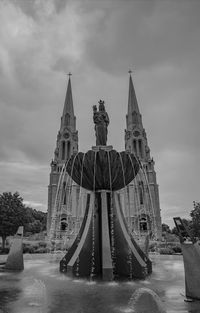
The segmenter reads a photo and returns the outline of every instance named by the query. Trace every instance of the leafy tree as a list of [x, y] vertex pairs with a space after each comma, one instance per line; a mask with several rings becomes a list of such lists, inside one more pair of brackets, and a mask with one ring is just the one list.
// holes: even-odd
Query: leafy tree
[[[182, 221], [187, 230], [192, 234], [193, 234], [193, 229], [192, 220], [186, 219], [183, 218]], [[172, 234], [174, 234], [178, 236], [178, 232], [176, 227], [175, 226], [172, 230]]]
[[15, 234], [19, 226], [22, 226], [29, 222], [29, 218], [25, 213], [25, 207], [23, 203], [23, 199], [20, 196], [18, 192], [16, 192], [13, 194], [10, 192], [4, 192], [4, 193], [0, 195], [0, 235], [2, 238], [2, 247], [4, 250], [5, 246], [6, 238], [11, 235]]
[[192, 218], [192, 232], [194, 237], [196, 237], [200, 238], [200, 202], [198, 202], [194, 201], [193, 204], [194, 209], [191, 211], [190, 215]]
[[42, 231], [46, 230], [47, 214], [47, 213], [40, 211], [38, 211], [29, 207], [26, 208], [27, 213], [30, 217], [30, 221], [25, 227], [25, 234], [32, 233], [32, 234], [41, 232]]
[[40, 229], [40, 231], [42, 231], [46, 230], [47, 217], [47, 213], [40, 211], [38, 211], [34, 209], [33, 211], [32, 209], [32, 214], [35, 220], [39, 221], [41, 226]]
[[165, 233], [171, 233], [170, 227], [166, 224], [163, 223], [162, 226], [162, 232]]

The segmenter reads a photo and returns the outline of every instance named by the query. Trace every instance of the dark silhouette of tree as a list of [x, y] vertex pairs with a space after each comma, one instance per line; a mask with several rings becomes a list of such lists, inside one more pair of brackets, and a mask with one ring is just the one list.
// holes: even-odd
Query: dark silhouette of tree
[[27, 207], [23, 203], [23, 199], [18, 192], [13, 193], [9, 192], [5, 192], [0, 195], [0, 236], [2, 239], [2, 249], [6, 248], [5, 247], [6, 238], [15, 234], [19, 226], [24, 226], [24, 233], [32, 233], [30, 234], [38, 233], [42, 231], [46, 230], [46, 220], [47, 214], [43, 212]]
[[[193, 234], [193, 227], [192, 220], [187, 219], [183, 218], [182, 217], [182, 221], [187, 230], [192, 234]], [[172, 229], [172, 234], [174, 234], [178, 236], [178, 232], [176, 227], [175, 227], [173, 228]]]
[[167, 233], [171, 233], [171, 231], [169, 225], [168, 225], [164, 223], [162, 223], [162, 232]]
[[46, 230], [47, 214], [47, 213], [40, 211], [38, 211], [34, 209], [28, 207], [26, 209], [28, 213], [31, 218], [30, 222], [25, 226], [25, 235], [38, 233]]
[[192, 218], [192, 233], [194, 237], [196, 237], [200, 238], [200, 202], [198, 202], [194, 201], [193, 204], [194, 209], [191, 211], [190, 215]]
[[20, 196], [18, 192], [16, 192], [13, 194], [10, 192], [4, 192], [0, 197], [0, 235], [2, 238], [2, 247], [4, 250], [5, 246], [6, 238], [11, 235], [15, 234], [19, 226], [23, 226], [24, 225], [29, 221], [27, 216], [25, 213], [25, 207], [23, 203], [23, 200]]

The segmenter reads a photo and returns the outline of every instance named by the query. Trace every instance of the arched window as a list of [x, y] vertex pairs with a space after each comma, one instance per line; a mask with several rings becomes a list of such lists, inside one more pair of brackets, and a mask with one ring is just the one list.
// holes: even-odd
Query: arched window
[[142, 181], [140, 181], [139, 184], [139, 194], [140, 204], [144, 204], [144, 185]]
[[71, 144], [69, 140], [67, 143], [67, 158], [68, 160], [71, 154]]
[[136, 156], [137, 154], [137, 142], [134, 138], [133, 143], [133, 149]]
[[66, 146], [65, 141], [62, 141], [62, 160], [65, 160], [65, 150]]
[[66, 205], [66, 182], [64, 182], [63, 185], [63, 205]]
[[144, 213], [140, 218], [139, 221], [140, 230], [141, 232], [146, 231], [148, 230], [148, 226], [147, 217]]
[[61, 231], [65, 231], [66, 230], [68, 226], [66, 217], [63, 217], [61, 220], [61, 222], [60, 227]]
[[139, 139], [139, 152], [141, 159], [143, 156], [143, 144], [141, 139]]

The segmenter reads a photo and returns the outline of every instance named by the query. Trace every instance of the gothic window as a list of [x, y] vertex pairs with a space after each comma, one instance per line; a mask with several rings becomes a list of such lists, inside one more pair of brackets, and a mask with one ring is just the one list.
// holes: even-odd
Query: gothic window
[[141, 233], [142, 232], [149, 230], [148, 229], [148, 227], [147, 216], [143, 214], [140, 218], [139, 223]]
[[137, 142], [134, 138], [133, 143], [133, 149], [135, 154], [137, 154]]
[[63, 205], [66, 205], [66, 182], [64, 182], [63, 185]]
[[139, 152], [141, 159], [143, 156], [143, 148], [142, 141], [143, 140], [139, 139]]
[[65, 160], [65, 149], [66, 145], [64, 140], [62, 143], [62, 160]]
[[61, 219], [61, 223], [60, 228], [61, 226], [61, 231], [65, 231], [68, 225], [67, 222], [66, 217], [65, 217]]
[[71, 152], [71, 144], [69, 140], [67, 143], [67, 159], [69, 159]]
[[67, 113], [65, 115], [65, 125], [69, 125], [70, 123], [70, 115], [71, 114]]
[[142, 181], [140, 181], [139, 184], [139, 198], [141, 206], [143, 203], [144, 205], [144, 185]]

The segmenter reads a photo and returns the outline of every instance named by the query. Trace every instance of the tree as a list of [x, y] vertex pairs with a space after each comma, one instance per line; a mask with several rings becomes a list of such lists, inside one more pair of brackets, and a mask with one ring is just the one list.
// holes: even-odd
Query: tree
[[192, 218], [192, 232], [194, 237], [196, 237], [200, 238], [200, 202], [198, 202], [194, 201], [193, 204], [194, 209], [191, 211], [190, 215]]
[[165, 233], [171, 233], [170, 227], [166, 224], [163, 223], [162, 226], [162, 232]]
[[4, 192], [0, 197], [0, 235], [2, 238], [2, 247], [4, 250], [5, 246], [6, 238], [11, 235], [15, 234], [19, 226], [22, 226], [29, 222], [29, 219], [25, 211], [25, 207], [23, 203], [23, 199], [20, 196], [18, 192], [16, 192], [13, 194], [10, 192]]
[[[182, 221], [187, 230], [192, 234], [193, 234], [193, 229], [192, 231], [193, 226], [192, 225], [192, 220], [187, 219], [183, 218], [182, 217]], [[174, 234], [178, 236], [179, 236], [178, 232], [176, 227], [175, 226], [172, 230], [172, 234]]]
[[25, 234], [33, 234], [38, 233], [42, 231], [45, 231], [46, 229], [47, 213], [40, 211], [38, 211], [29, 207], [26, 207], [26, 210], [27, 214], [30, 218], [30, 219], [29, 223], [27, 223], [24, 230], [25, 232]]
[[40, 231], [42, 231], [46, 230], [47, 217], [47, 213], [40, 211], [38, 211], [34, 209], [33, 211], [32, 209], [32, 214], [35, 220], [39, 221], [41, 226], [40, 229]]

